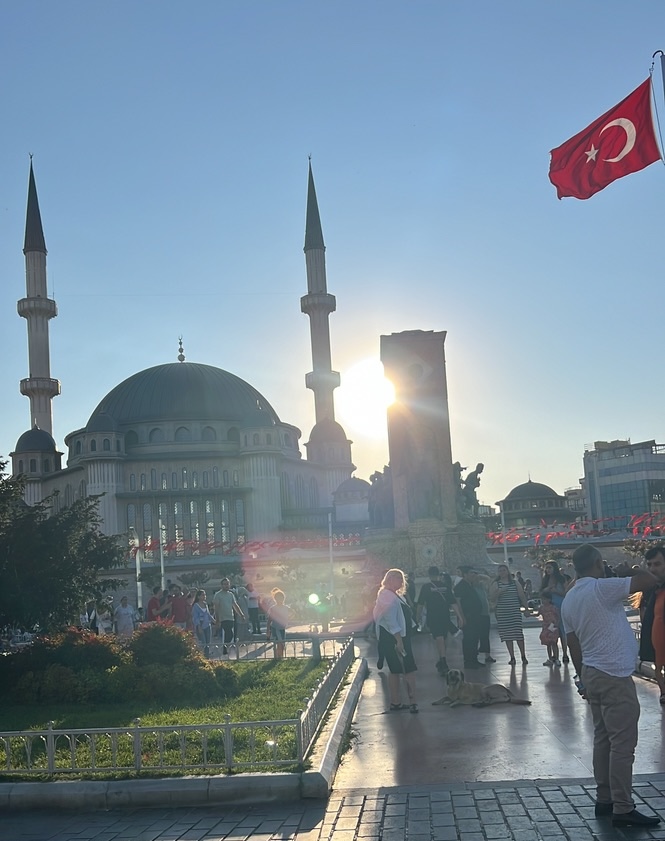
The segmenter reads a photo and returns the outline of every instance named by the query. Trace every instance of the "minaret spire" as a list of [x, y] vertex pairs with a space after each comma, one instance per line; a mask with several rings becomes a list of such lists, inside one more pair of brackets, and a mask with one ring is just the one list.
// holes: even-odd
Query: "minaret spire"
[[50, 377], [50, 358], [48, 321], [57, 315], [57, 307], [54, 300], [49, 299], [47, 294], [46, 261], [47, 251], [43, 232], [31, 155], [24, 246], [26, 272], [26, 297], [18, 301], [17, 308], [18, 314], [27, 320], [28, 338], [29, 377], [20, 381], [20, 392], [30, 398], [30, 426], [36, 426], [52, 435], [52, 398], [60, 394], [60, 382]]
[[329, 323], [329, 314], [336, 310], [336, 299], [327, 290], [325, 258], [325, 249], [310, 158], [309, 166], [305, 242], [304, 248], [306, 263], [308, 294], [301, 298], [301, 311], [309, 316], [313, 366], [313, 370], [306, 375], [306, 386], [314, 392], [316, 423], [325, 420], [334, 420], [334, 406], [333, 391], [340, 383], [339, 373], [332, 370]]

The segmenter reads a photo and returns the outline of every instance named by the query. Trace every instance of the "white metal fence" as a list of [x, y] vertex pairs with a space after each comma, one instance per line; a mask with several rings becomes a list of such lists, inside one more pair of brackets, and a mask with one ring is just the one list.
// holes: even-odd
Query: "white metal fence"
[[118, 772], [186, 772], [208, 770], [239, 771], [302, 765], [311, 750], [326, 713], [354, 659], [353, 638], [341, 641], [329, 667], [310, 698], [303, 699], [305, 706], [293, 719], [246, 722], [232, 722], [227, 714], [224, 722], [196, 725], [143, 726], [137, 718], [130, 727], [54, 730], [52, 721], [46, 730], [0, 732], [0, 775], [88, 775]]

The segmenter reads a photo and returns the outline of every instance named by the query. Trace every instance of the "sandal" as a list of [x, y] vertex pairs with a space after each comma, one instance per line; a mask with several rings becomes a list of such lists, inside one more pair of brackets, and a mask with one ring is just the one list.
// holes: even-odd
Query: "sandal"
[[516, 663], [516, 662], [515, 658], [511, 658], [509, 661], [509, 665], [515, 665]]
[[419, 713], [419, 709], [417, 704], [414, 703], [410, 705], [410, 713], [415, 714]]
[[392, 704], [391, 702], [389, 710], [392, 712], [393, 711], [402, 711], [406, 709], [407, 709], [407, 705], [403, 704]]

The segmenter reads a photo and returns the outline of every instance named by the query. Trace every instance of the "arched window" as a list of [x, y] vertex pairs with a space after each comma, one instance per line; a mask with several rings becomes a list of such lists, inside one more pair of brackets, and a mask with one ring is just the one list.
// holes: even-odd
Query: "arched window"
[[192, 483], [192, 488], [196, 489], [199, 485], [198, 472], [194, 471], [193, 470], [191, 479]]
[[191, 435], [190, 430], [186, 427], [180, 427], [176, 429], [175, 436], [175, 442], [186, 442], [191, 441]]
[[143, 518], [143, 539], [146, 546], [144, 551], [146, 559], [152, 559], [154, 555], [154, 550], [148, 547], [152, 540], [152, 534], [153, 530], [152, 525], [152, 507], [149, 503], [145, 503], [142, 510]]
[[43, 464], [43, 470], [46, 474], [50, 472], [50, 463], [49, 459], [44, 459]]
[[18, 472], [19, 474], [23, 474], [24, 471], [23, 460], [19, 460], [18, 465]]
[[104, 437], [103, 442], [103, 451], [105, 451], [109, 452], [111, 449], [111, 444], [110, 439]]
[[172, 472], [172, 474], [171, 485], [174, 490], [178, 488], [178, 479], [177, 474], [176, 472]]
[[65, 489], [64, 500], [65, 507], [71, 506], [73, 499], [73, 492], [72, 488], [70, 484], [68, 484]]
[[212, 500], [206, 498], [205, 503], [206, 533], [206, 539], [209, 545], [208, 549], [210, 550], [215, 541], [214, 516], [213, 512], [214, 510]]
[[212, 470], [213, 478], [213, 487], [218, 488], [219, 486], [219, 471], [217, 467], [213, 467], [213, 472]]
[[130, 491], [136, 491], [136, 478], [135, 474], [131, 474], [130, 477]]
[[267, 433], [266, 436], [266, 444], [268, 445], [272, 445], [272, 435], [269, 433]]
[[192, 542], [192, 555], [200, 555], [200, 534], [198, 508], [198, 502], [192, 499], [189, 504], [190, 522], [190, 539]]
[[164, 431], [160, 428], [155, 428], [150, 431], [149, 436], [149, 443], [157, 443], [165, 441]]
[[182, 471], [182, 485], [183, 489], [187, 489], [189, 487], [188, 480], [188, 473], [187, 468], [183, 468]]
[[127, 524], [128, 528], [136, 528], [136, 506], [133, 504], [129, 504], [127, 507]]
[[223, 549], [229, 545], [230, 539], [229, 505], [227, 499], [222, 499], [220, 502], [220, 537]]
[[161, 477], [161, 489], [163, 490], [167, 490], [168, 486], [168, 481], [167, 474], [162, 472]]
[[133, 430], [129, 430], [125, 436], [125, 445], [126, 449], [133, 447], [138, 445], [138, 436], [137, 432]]
[[233, 473], [233, 486], [238, 488], [239, 484], [239, 474], [238, 470], [234, 470]]
[[168, 541], [168, 508], [166, 503], [159, 503], [158, 508], [159, 527], [160, 529], [159, 539], [163, 550], [164, 555], [168, 557], [169, 552], [167, 547]]
[[229, 487], [230, 483], [229, 482], [229, 471], [224, 469], [223, 474], [223, 486], [225, 487]]
[[236, 536], [236, 540], [239, 544], [243, 544], [245, 541], [245, 526], [244, 503], [242, 499], [236, 499], [235, 502]]
[[85, 481], [86, 480], [81, 480], [79, 484], [79, 498], [83, 499], [86, 498], [87, 494], [87, 485]]
[[29, 464], [29, 469], [31, 473], [36, 473], [37, 471], [37, 460], [35, 459], [30, 459]]
[[215, 441], [217, 437], [215, 430], [209, 426], [205, 426], [202, 431], [202, 441], [210, 442], [211, 441]]
[[151, 470], [151, 489], [156, 491], [157, 487], [157, 471], [154, 467]]
[[202, 487], [204, 488], [208, 488], [209, 486], [209, 476], [208, 471], [203, 471], [202, 476]]
[[176, 555], [180, 557], [184, 556], [184, 544], [183, 521], [183, 509], [182, 502], [178, 501], [174, 503], [174, 531], [176, 547]]
[[240, 444], [240, 435], [239, 430], [235, 427], [231, 427], [227, 433], [227, 440], [236, 443]]
[[318, 484], [316, 478], [312, 477], [309, 482], [309, 507], [314, 508], [319, 508], [319, 495]]
[[289, 434], [285, 432], [284, 437], [284, 442], [285, 446], [290, 447], [291, 445], [291, 439]]
[[147, 488], [146, 479], [146, 474], [142, 473], [140, 476], [140, 490], [144, 492]]
[[80, 440], [77, 440], [75, 446], [75, 454], [77, 455], [81, 454], [82, 449], [82, 445]]
[[260, 442], [259, 435], [258, 433], [254, 433], [253, 436], [253, 445], [259, 445]]
[[119, 439], [116, 439], [116, 451], [119, 452], [121, 451], [121, 443]]
[[92, 452], [96, 452], [97, 448], [97, 443], [95, 439], [92, 439], [90, 443], [90, 451]]

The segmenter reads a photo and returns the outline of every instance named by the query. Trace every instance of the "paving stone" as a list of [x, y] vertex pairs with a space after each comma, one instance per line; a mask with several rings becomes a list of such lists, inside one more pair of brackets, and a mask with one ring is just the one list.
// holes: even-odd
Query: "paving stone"
[[453, 826], [440, 826], [438, 827], [434, 827], [432, 831], [432, 841], [458, 841], [457, 829]]
[[519, 804], [506, 804], [502, 806], [502, 810], [505, 815], [516, 816], [520, 815], [523, 816], [527, 814], [523, 805]]
[[471, 832], [481, 832], [482, 828], [480, 820], [463, 820], [465, 819], [456, 821], [457, 828], [460, 834]]
[[348, 818], [338, 817], [334, 825], [335, 831], [342, 830], [355, 830], [357, 826], [358, 822], [357, 818]]
[[459, 807], [454, 807], [454, 814], [457, 819], [463, 819], [478, 818], [478, 811], [475, 806], [463, 806]]

